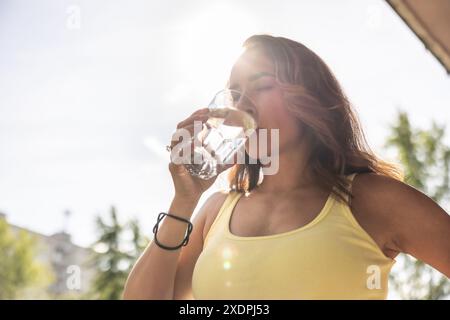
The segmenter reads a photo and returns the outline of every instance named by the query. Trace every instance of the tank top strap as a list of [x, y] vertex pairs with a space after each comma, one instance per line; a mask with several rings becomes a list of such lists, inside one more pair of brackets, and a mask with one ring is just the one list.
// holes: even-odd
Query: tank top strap
[[228, 195], [222, 206], [220, 210], [221, 215], [225, 215], [225, 213], [228, 213], [234, 206], [236, 202], [242, 195], [242, 193], [235, 191], [231, 190]]
[[209, 238], [224, 231], [228, 226], [229, 220], [229, 216], [236, 202], [242, 195], [242, 193], [236, 191], [230, 190], [218, 212], [204, 240], [205, 247]]
[[[348, 183], [347, 188], [350, 192], [352, 192], [352, 188], [354, 177], [358, 174], [356, 173], [353, 173], [345, 175], [345, 177]], [[350, 196], [345, 193], [337, 188], [335, 185], [333, 188], [335, 192], [339, 194], [349, 203], [351, 203], [351, 198], [349, 198]], [[342, 199], [339, 201], [337, 201], [343, 205]]]
[[354, 172], [356, 173], [354, 173], [347, 175], [348, 179], [351, 181], [353, 181], [354, 177], [359, 173]]
[[[355, 177], [358, 173], [354, 172], [356, 173], [354, 173], [347, 175], [347, 179], [349, 180], [349, 191], [352, 192], [352, 188], [354, 179]], [[346, 195], [346, 199], [350, 201], [348, 202], [351, 203], [351, 197], [350, 200], [348, 195]]]

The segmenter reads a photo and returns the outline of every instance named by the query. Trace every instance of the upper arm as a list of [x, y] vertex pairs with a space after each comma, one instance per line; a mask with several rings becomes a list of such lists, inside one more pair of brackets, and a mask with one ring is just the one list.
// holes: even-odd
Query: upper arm
[[193, 299], [192, 292], [192, 276], [196, 262], [203, 248], [204, 232], [205, 226], [208, 225], [207, 221], [218, 212], [226, 196], [223, 192], [216, 192], [209, 197], [194, 217], [192, 223], [194, 227], [190, 236], [188, 245], [182, 247], [178, 261], [174, 287], [174, 299]]
[[371, 174], [370, 182], [372, 195], [377, 211], [383, 220], [391, 235], [392, 242], [398, 251], [407, 253], [424, 262], [430, 265], [450, 278], [450, 243], [449, 239], [450, 231], [450, 215], [444, 210], [433, 200], [420, 191], [409, 185], [391, 178]]
[[418, 190], [405, 184], [403, 186], [399, 186], [398, 199], [395, 212], [400, 216], [397, 219], [398, 232], [395, 241], [401, 250], [432, 266], [450, 278], [450, 242], [449, 238], [450, 232], [450, 216], [433, 200]]

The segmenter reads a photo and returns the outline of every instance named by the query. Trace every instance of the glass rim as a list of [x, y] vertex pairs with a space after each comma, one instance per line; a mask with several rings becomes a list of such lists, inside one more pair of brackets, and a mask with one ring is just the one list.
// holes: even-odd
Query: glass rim
[[[208, 107], [208, 108], [213, 104], [217, 97], [217, 96], [223, 92], [236, 92], [248, 99], [254, 106], [255, 104], [251, 98], [246, 94], [245, 94], [241, 91], [236, 89], [224, 88], [222, 89], [221, 89], [215, 93], [211, 101], [209, 102]], [[226, 106], [229, 108], [236, 108], [234, 105], [232, 106]]]

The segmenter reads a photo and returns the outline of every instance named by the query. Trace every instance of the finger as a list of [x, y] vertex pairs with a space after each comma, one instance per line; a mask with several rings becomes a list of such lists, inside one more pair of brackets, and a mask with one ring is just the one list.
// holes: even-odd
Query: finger
[[[179, 141], [181, 137], [182, 138], [189, 136], [189, 138], [193, 138], [195, 131], [195, 123], [190, 123], [183, 126], [184, 127], [177, 128], [173, 134], [172, 133], [172, 137], [171, 141]], [[202, 124], [198, 129], [203, 131], [203, 124], [206, 121], [196, 120], [194, 121], [200, 121]], [[198, 131], [197, 134], [199, 133]]]
[[201, 114], [196, 114], [191, 116], [177, 124], [177, 129], [184, 127], [187, 125], [192, 123], [197, 120], [198, 121], [206, 122], [207, 121], [209, 117], [208, 114], [199, 113]]
[[178, 144], [180, 149], [185, 147], [189, 145], [191, 145], [191, 149], [193, 150], [195, 146], [195, 143], [200, 144], [201, 144], [203, 140], [203, 136], [202, 131], [196, 133], [195, 130], [195, 126], [193, 123], [182, 128], [177, 129], [172, 137], [171, 143], [170, 147], [173, 148]]
[[[182, 163], [187, 163], [184, 161], [189, 161], [190, 156], [188, 155], [192, 155], [193, 149], [192, 145], [192, 141], [188, 139], [188, 140], [183, 139], [182, 141], [174, 143], [171, 148], [171, 162], [176, 161], [178, 165], [179, 164]], [[191, 153], [186, 153], [186, 152], [190, 152]]]
[[177, 129], [172, 136], [171, 141], [171, 148], [180, 143], [187, 143], [187, 142], [192, 140], [193, 124], [191, 130], [190, 126], [189, 126]]
[[209, 108], [202, 108], [197, 110], [191, 115], [200, 114], [205, 114], [209, 113]]
[[183, 122], [189, 121], [193, 121], [193, 119], [200, 118], [202, 118], [208, 115], [210, 111], [209, 108], [204, 108], [200, 109], [191, 114], [189, 117], [182, 121]]
[[189, 174], [185, 167], [182, 165], [176, 164], [172, 162], [169, 162], [169, 166], [168, 164], [169, 170], [172, 176], [180, 176], [187, 175]]

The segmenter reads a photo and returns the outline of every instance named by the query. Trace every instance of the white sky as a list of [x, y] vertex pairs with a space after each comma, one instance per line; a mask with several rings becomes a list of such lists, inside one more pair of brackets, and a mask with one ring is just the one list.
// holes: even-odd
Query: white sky
[[[450, 81], [443, 68], [387, 5], [382, 0], [312, 1], [236, 1], [114, 1], [110, 0], [94, 1], [35, 1], [1, 0], [0, 5], [0, 211], [6, 213], [10, 222], [47, 234], [60, 231], [63, 225], [63, 210], [70, 209], [72, 213], [68, 229], [77, 244], [89, 245], [95, 238], [93, 218], [97, 213], [106, 214], [113, 203], [123, 221], [138, 216], [149, 236], [158, 212], [167, 210], [173, 194], [172, 184], [167, 168], [168, 155], [164, 149], [176, 124], [195, 110], [205, 105], [216, 91], [224, 86], [233, 62], [240, 51], [242, 42], [251, 34], [264, 33], [288, 37], [303, 43], [315, 51], [329, 64], [356, 107], [371, 145], [380, 155], [387, 154], [381, 146], [387, 134], [386, 128], [399, 106], [408, 111], [413, 123], [426, 128], [433, 119], [441, 123], [449, 123]], [[73, 29], [69, 23], [74, 4], [80, 11], [80, 29]]]

